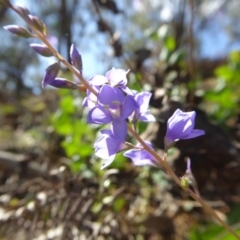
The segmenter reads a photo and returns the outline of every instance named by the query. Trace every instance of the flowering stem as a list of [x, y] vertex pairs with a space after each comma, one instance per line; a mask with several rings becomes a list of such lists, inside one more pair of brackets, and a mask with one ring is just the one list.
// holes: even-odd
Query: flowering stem
[[129, 126], [128, 125], [128, 129], [129, 131], [143, 147], [143, 148], [151, 154], [163, 167], [176, 183], [193, 198], [198, 202], [200, 203], [203, 208], [204, 209], [211, 215], [219, 221], [221, 225], [225, 228], [231, 233], [238, 239], [240, 239], [240, 236], [227, 224], [221, 219], [211, 207], [209, 207], [207, 203], [203, 200], [196, 194], [188, 188], [187, 189], [182, 186], [181, 182], [177, 176], [173, 171], [171, 167], [167, 164], [167, 162], [162, 159], [158, 154], [147, 145], [133, 129]]
[[[220, 218], [212, 208], [207, 205], [204, 200], [201, 199], [201, 198], [188, 188], [187, 189], [183, 187], [179, 178], [174, 172], [171, 167], [167, 164], [166, 159], [166, 154], [165, 152], [163, 158], [162, 158], [152, 149], [145, 143], [137, 133], [134, 125], [133, 128], [128, 125], [128, 130], [143, 147], [143, 148], [151, 154], [163, 167], [166, 171], [179, 186], [185, 191], [194, 199], [201, 204], [201, 205], [206, 211], [207, 212], [219, 221], [222, 226], [224, 227], [238, 239], [240, 240], [240, 236], [227, 224]], [[41, 41], [46, 45], [56, 58], [60, 61], [79, 79], [83, 85], [81, 85], [78, 87], [80, 91], [88, 89], [94, 94], [97, 95], [97, 93], [95, 89], [84, 79], [77, 69], [76, 69], [55, 50], [46, 38], [46, 36], [35, 28], [30, 22], [25, 19], [24, 19], [32, 30]], [[11, 8], [21, 16], [17, 8], [16, 8], [12, 5], [10, 5]]]
[[[29, 26], [36, 35], [49, 49], [57, 59], [58, 59], [79, 79], [85, 88], [90, 90], [93, 94], [97, 95], [97, 93], [95, 89], [85, 80], [79, 72], [79, 71], [74, 68], [67, 60], [65, 60], [63, 56], [55, 50], [46, 38], [45, 35], [38, 31], [33, 25], [28, 22], [27, 22]], [[11, 8], [21, 16], [18, 11], [14, 6], [11, 6]]]

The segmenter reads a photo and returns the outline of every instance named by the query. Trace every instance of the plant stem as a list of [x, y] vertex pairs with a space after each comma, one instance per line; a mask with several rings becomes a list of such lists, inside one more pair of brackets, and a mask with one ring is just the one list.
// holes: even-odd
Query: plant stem
[[155, 159], [159, 161], [159, 162], [164, 168], [167, 172], [177, 184], [193, 198], [198, 202], [200, 203], [203, 208], [207, 212], [212, 216], [219, 221], [220, 224], [238, 239], [240, 239], [240, 236], [227, 224], [221, 219], [211, 207], [209, 207], [207, 203], [196, 194], [188, 188], [187, 189], [183, 187], [179, 179], [172, 169], [167, 163], [167, 162], [162, 159], [159, 155], [146, 144], [134, 130], [130, 127], [128, 127], [129, 132], [135, 137], [137, 141], [139, 141], [146, 151], [148, 151]]
[[[85, 88], [90, 90], [90, 91], [96, 95], [97, 95], [97, 93], [95, 89], [84, 79], [77, 69], [76, 69], [59, 53], [52, 46], [46, 38], [46, 36], [37, 30], [33, 25], [28, 22], [27, 22], [29, 26], [39, 39], [46, 45], [56, 58], [60, 61], [76, 76], [81, 82]], [[13, 6], [12, 5], [12, 9], [20, 15], [18, 12], [18, 10]]]
[[[152, 149], [145, 143], [133, 128], [131, 128], [128, 124], [128, 130], [143, 147], [143, 148], [151, 154], [163, 167], [176, 183], [176, 184], [189, 194], [192, 198], [199, 202], [205, 211], [218, 220], [222, 226], [232, 234], [238, 239], [240, 240], [240, 236], [227, 224], [220, 218], [212, 208], [208, 206], [206, 202], [194, 193], [194, 192], [187, 188], [187, 189], [182, 186], [179, 178], [174, 172], [164, 159], [163, 159]], [[55, 50], [46, 38], [46, 36], [35, 28], [31, 23], [27, 22], [30, 27], [32, 30], [41, 41], [46, 45], [56, 58], [60, 61], [79, 79], [83, 85], [78, 87], [81, 90], [86, 89], [90, 90], [93, 94], [97, 95], [97, 93], [95, 89], [84, 79], [77, 69], [76, 69]], [[21, 15], [16, 8], [12, 5], [11, 4], [11, 8], [21, 16]]]

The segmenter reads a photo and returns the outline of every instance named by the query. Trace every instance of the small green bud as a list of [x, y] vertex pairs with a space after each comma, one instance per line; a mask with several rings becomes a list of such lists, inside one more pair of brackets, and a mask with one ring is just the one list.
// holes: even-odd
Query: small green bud
[[189, 186], [191, 184], [189, 182], [189, 178], [186, 176], [184, 176], [180, 178], [181, 184], [186, 190]]

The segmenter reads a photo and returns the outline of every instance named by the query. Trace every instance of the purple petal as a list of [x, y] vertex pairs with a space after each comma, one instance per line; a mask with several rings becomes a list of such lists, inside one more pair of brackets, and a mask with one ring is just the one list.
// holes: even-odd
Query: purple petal
[[122, 86], [120, 87], [122, 90], [123, 91], [128, 95], [134, 96], [134, 94], [138, 91], [134, 90], [133, 90], [124, 85], [120, 85]]
[[76, 89], [78, 88], [77, 84], [76, 84], [73, 82], [63, 78], [56, 78], [51, 82], [48, 84], [50, 85], [57, 88], [72, 89]]
[[92, 77], [89, 81], [89, 83], [96, 86], [100, 86], [105, 84], [108, 83], [108, 80], [105, 76], [101, 75], [96, 75]]
[[171, 128], [175, 127], [176, 124], [183, 124], [185, 127], [185, 123], [190, 120], [194, 123], [195, 118], [196, 114], [195, 111], [189, 112], [183, 112], [179, 109], [177, 109], [174, 113], [173, 115], [168, 121], [169, 128]]
[[106, 137], [102, 137], [101, 139], [94, 144], [95, 151], [95, 155], [99, 157], [99, 158], [106, 159], [110, 157], [111, 155], [115, 154], [119, 151], [120, 147], [120, 145], [119, 141], [118, 141], [113, 138]]
[[114, 118], [112, 124], [112, 131], [115, 137], [120, 140], [120, 141], [125, 142], [126, 137], [127, 133], [127, 125], [126, 121], [120, 118]]
[[121, 85], [125, 85], [127, 84], [127, 80], [126, 76], [128, 72], [129, 71], [126, 71], [122, 69], [118, 69], [112, 68], [111, 70], [107, 72], [105, 76], [106, 76], [109, 81], [111, 86]]
[[125, 99], [121, 108], [121, 117], [124, 119], [128, 118], [133, 112], [134, 111], [139, 107], [133, 96], [126, 95]]
[[82, 71], [82, 60], [81, 56], [75, 47], [74, 44], [72, 44], [70, 50], [70, 52], [71, 62], [74, 67], [80, 71], [81, 74]]
[[106, 131], [105, 132], [101, 138], [96, 141], [94, 145], [95, 151], [96, 156], [101, 157], [99, 158], [107, 159], [122, 149], [123, 145], [123, 143], [116, 138], [115, 137], [110, 130]]
[[183, 139], [189, 139], [197, 137], [205, 134], [205, 132], [206, 131], [202, 130], [195, 129], [193, 130], [192, 131], [188, 136], [180, 138]]
[[135, 99], [137, 102], [139, 106], [139, 110], [140, 114], [143, 113], [144, 113], [148, 110], [150, 98], [151, 98], [152, 94], [148, 92], [144, 92], [140, 93], [137, 93], [139, 94], [135, 95]]
[[[98, 96], [97, 96], [90, 91], [88, 89], [87, 92], [86, 96], [83, 101], [82, 105], [85, 107], [89, 107], [91, 109], [97, 105], [98, 100]], [[96, 91], [97, 93], [99, 90], [99, 88], [94, 86], [92, 86]]]
[[102, 135], [106, 135], [110, 137], [114, 137], [114, 136], [111, 130], [109, 129], [103, 129], [105, 130], [101, 130], [101, 133]]
[[190, 112], [182, 112], [180, 109], [176, 110], [173, 116], [169, 119], [168, 123], [168, 127], [166, 137], [173, 140], [179, 139], [183, 139], [183, 138], [188, 136], [192, 131], [194, 127], [195, 123], [194, 122], [196, 113], [194, 111]]
[[143, 121], [144, 122], [155, 122], [156, 121], [155, 117], [151, 114], [147, 112], [146, 113], [142, 113], [139, 118], [139, 120]]
[[116, 154], [115, 154], [113, 155], [112, 155], [106, 160], [102, 163], [101, 170], [107, 167], [108, 166], [114, 161]]
[[181, 139], [188, 139], [197, 137], [202, 135], [206, 133], [202, 130], [198, 130], [194, 129], [195, 122], [195, 118], [196, 114], [195, 111], [189, 112], [182, 112], [181, 110], [177, 109], [173, 115], [168, 121], [167, 126], [167, 130], [166, 135], [164, 140], [165, 142], [165, 149], [168, 149], [173, 146], [174, 142]]
[[124, 96], [120, 89], [113, 87], [112, 87], [108, 85], [103, 85], [99, 92], [99, 103], [103, 105], [108, 106], [111, 108], [115, 108], [120, 106], [124, 100]]
[[42, 81], [42, 87], [44, 88], [47, 84], [51, 84], [51, 82], [55, 79], [58, 74], [60, 67], [59, 62], [57, 62], [49, 66], [46, 70], [46, 72]]
[[152, 159], [153, 159], [153, 156], [145, 150], [133, 149], [126, 151], [123, 155], [127, 157], [131, 158], [132, 162], [133, 160], [134, 165], [140, 166], [149, 165], [156, 166], [156, 165]]
[[88, 118], [87, 122], [89, 123], [102, 124], [106, 124], [111, 122], [112, 121], [112, 117], [110, 113], [104, 108], [100, 106], [98, 106], [93, 108], [89, 111]]

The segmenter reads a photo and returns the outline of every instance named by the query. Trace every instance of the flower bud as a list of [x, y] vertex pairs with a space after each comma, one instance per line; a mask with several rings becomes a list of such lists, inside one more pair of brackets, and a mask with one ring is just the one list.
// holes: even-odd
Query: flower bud
[[22, 27], [15, 25], [7, 25], [9, 26], [4, 26], [4, 29], [16, 35], [21, 37], [28, 38], [34, 37], [34, 35], [29, 32], [29, 31]]
[[42, 85], [43, 89], [47, 84], [51, 85], [51, 84], [55, 79], [57, 76], [60, 69], [60, 65], [59, 62], [57, 62], [49, 66], [46, 70], [46, 72], [42, 81]]
[[188, 176], [185, 176], [184, 174], [184, 176], [180, 178], [181, 186], [186, 189], [188, 188], [190, 184]]
[[17, 6], [13, 8], [15, 9], [14, 10], [26, 21], [28, 22], [26, 23], [30, 23], [31, 21], [29, 17], [30, 12], [29, 11], [26, 7], [22, 6]]
[[72, 44], [70, 50], [70, 52], [71, 62], [74, 67], [80, 71], [81, 74], [82, 72], [82, 60], [81, 56], [75, 47], [74, 44]]
[[31, 21], [33, 26], [39, 31], [45, 35], [46, 35], [46, 26], [39, 18], [35, 16], [29, 15], [29, 17]]
[[165, 150], [167, 150], [174, 145], [175, 142], [182, 139], [189, 139], [197, 137], [205, 134], [205, 131], [197, 129], [194, 129], [196, 112], [195, 111], [187, 112], [183, 112], [179, 109], [177, 109], [172, 116], [168, 119], [167, 126], [167, 130], [166, 135], [164, 140], [165, 144]]
[[52, 52], [50, 51], [48, 47], [42, 44], [30, 44], [30, 47], [34, 49], [37, 53], [45, 57], [49, 57], [53, 56]]
[[50, 85], [57, 88], [72, 89], [73, 89], [73, 90], [78, 88], [78, 85], [75, 83], [66, 79], [62, 78], [56, 78], [48, 85]]

